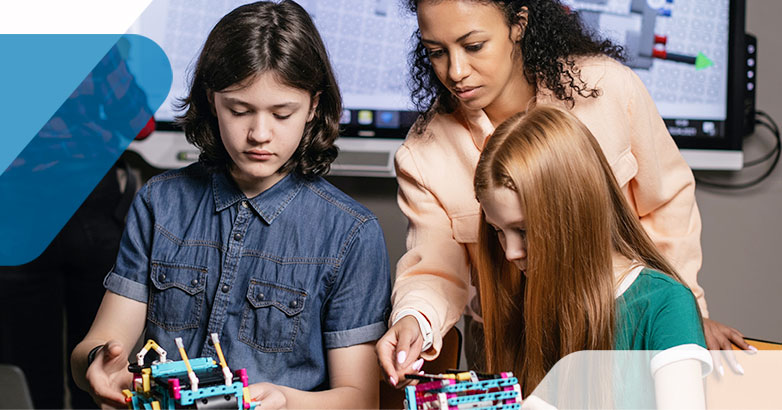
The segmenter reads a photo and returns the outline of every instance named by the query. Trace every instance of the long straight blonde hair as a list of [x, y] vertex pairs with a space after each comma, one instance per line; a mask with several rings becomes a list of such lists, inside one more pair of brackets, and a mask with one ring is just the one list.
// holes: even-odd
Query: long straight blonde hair
[[478, 271], [480, 296], [485, 328], [487, 370], [492, 372], [512, 370], [519, 378], [525, 395], [529, 394], [558, 360], [570, 353], [582, 350], [612, 350], [615, 345], [615, 284], [612, 251], [681, 280], [644, 231], [635, 212], [630, 208], [599, 145], [589, 130], [573, 115], [559, 108], [538, 105], [526, 113], [513, 116], [500, 125], [488, 141], [480, 157], [475, 176], [475, 191], [479, 200], [491, 189], [508, 188], [517, 192], [526, 219], [527, 263], [526, 275], [522, 275], [505, 257], [496, 233], [482, 217], [479, 235]]

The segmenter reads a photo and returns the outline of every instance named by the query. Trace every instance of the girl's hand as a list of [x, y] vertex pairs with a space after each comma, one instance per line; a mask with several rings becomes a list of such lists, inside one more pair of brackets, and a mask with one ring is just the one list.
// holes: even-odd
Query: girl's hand
[[287, 399], [283, 392], [275, 384], [265, 383], [256, 383], [249, 386], [250, 395], [254, 401], [260, 401], [260, 406], [256, 407], [257, 409], [268, 410], [287, 409]]
[[393, 386], [401, 388], [411, 383], [410, 379], [405, 379], [404, 375], [419, 372], [423, 364], [423, 359], [419, 359], [423, 342], [423, 338], [417, 320], [412, 316], [405, 316], [389, 329], [386, 333], [377, 343], [375, 347], [379, 364], [383, 372], [384, 378]]
[[744, 335], [738, 330], [704, 317], [703, 321], [705, 338], [708, 349], [712, 352], [714, 370], [721, 376], [725, 374], [722, 364], [721, 356], [718, 351], [722, 351], [726, 361], [730, 367], [735, 373], [743, 375], [745, 371], [737, 361], [733, 353], [731, 343], [735, 344], [737, 347], [750, 353], [754, 353], [757, 349], [747, 343], [744, 339]]
[[109, 341], [95, 354], [94, 360], [87, 370], [85, 375], [90, 387], [90, 393], [96, 403], [102, 408], [123, 408], [128, 407], [121, 390], [129, 389], [132, 381], [132, 374], [127, 370], [128, 364], [128, 352], [121, 343], [114, 341]]

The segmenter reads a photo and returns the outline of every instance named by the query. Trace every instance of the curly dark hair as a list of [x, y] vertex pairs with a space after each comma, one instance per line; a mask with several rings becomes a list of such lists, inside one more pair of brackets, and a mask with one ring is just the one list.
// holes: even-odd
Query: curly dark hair
[[[606, 55], [620, 60], [624, 59], [622, 47], [614, 44], [610, 40], [600, 39], [584, 25], [576, 13], [573, 13], [558, 0], [460, 0], [478, 2], [496, 6], [502, 11], [509, 26], [518, 22], [518, 15], [523, 7], [527, 7], [527, 23], [520, 46], [522, 51], [524, 74], [527, 82], [550, 89], [556, 97], [571, 104], [575, 103], [574, 92], [584, 97], [596, 97], [600, 95], [600, 89], [592, 88], [581, 79], [580, 71], [575, 62], [575, 56]], [[413, 36], [415, 47], [409, 55], [409, 61], [411, 73], [410, 85], [413, 102], [418, 110], [427, 117], [432, 114], [431, 110], [434, 106], [436, 112], [453, 112], [458, 104], [449, 91], [439, 80], [428, 57], [427, 51], [421, 41], [421, 33], [418, 29]], [[405, 0], [406, 6], [411, 12], [416, 13], [418, 3], [430, 0]]]
[[291, 87], [309, 92], [311, 97], [318, 96], [319, 100], [313, 119], [306, 124], [300, 144], [292, 156], [277, 172], [284, 173], [294, 170], [308, 178], [327, 173], [338, 152], [334, 142], [339, 132], [339, 121], [342, 111], [342, 100], [324, 44], [308, 13], [295, 2], [287, 0], [279, 3], [262, 1], [238, 7], [223, 17], [211, 31], [203, 47], [191, 78], [189, 95], [179, 101], [179, 108], [188, 110], [176, 120], [184, 129], [187, 140], [201, 150], [199, 160], [211, 171], [225, 170], [234, 164], [220, 139], [218, 120], [213, 111], [209, 95], [243, 83], [248, 79], [266, 72], [273, 72], [278, 80]]

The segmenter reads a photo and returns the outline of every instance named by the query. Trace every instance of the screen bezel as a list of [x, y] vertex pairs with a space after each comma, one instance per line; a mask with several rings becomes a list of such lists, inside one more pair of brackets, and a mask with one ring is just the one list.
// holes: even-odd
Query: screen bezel
[[745, 46], [744, 42], [745, 24], [745, 0], [730, 0], [729, 9], [728, 54], [727, 101], [727, 107], [725, 123], [725, 135], [716, 138], [673, 136], [674, 141], [680, 149], [721, 150], [729, 150], [738, 151], [742, 150], [744, 115], [744, 97], [746, 90], [745, 73]]

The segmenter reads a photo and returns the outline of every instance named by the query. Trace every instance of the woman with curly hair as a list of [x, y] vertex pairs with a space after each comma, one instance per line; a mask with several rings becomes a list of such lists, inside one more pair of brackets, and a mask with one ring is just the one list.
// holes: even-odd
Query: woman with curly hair
[[[668, 258], [694, 293], [704, 315], [708, 315], [702, 289], [695, 280], [701, 264], [700, 217], [694, 194], [695, 186], [692, 172], [681, 156], [643, 83], [632, 70], [621, 64], [622, 49], [608, 41], [596, 39], [575, 14], [556, 0], [408, 0], [407, 5], [418, 17], [417, 44], [411, 55], [412, 91], [414, 102], [422, 113], [394, 158], [399, 186], [398, 202], [409, 221], [406, 253], [398, 263], [392, 298], [391, 328], [375, 347], [389, 383], [401, 386], [404, 375], [420, 369], [423, 360], [438, 356], [443, 334], [455, 324], [468, 306], [466, 352], [474, 367], [480, 367], [481, 341], [480, 307], [470, 280], [475, 261], [480, 211], [472, 186], [475, 168], [486, 139], [498, 124], [535, 104], [553, 104], [568, 110], [585, 124], [597, 138], [627, 200], [656, 246]], [[738, 331], [704, 318], [706, 340], [711, 349], [729, 348], [731, 340], [743, 349], [749, 348]]]
[[374, 214], [321, 178], [335, 158], [342, 99], [322, 40], [307, 12], [293, 1], [264, 1], [241, 6], [224, 16], [209, 34], [197, 62], [181, 120], [187, 139], [202, 150], [199, 162], [152, 178], [140, 191], [132, 204], [116, 263], [103, 282], [107, 290], [91, 329], [72, 354], [73, 378], [103, 406], [125, 407], [124, 389], [130, 389], [132, 375], [128, 370], [128, 352], [143, 333], [169, 352], [176, 352], [175, 339], [181, 339], [190, 357], [217, 356], [210, 334], [218, 333], [228, 365], [246, 367], [253, 400], [260, 400], [263, 408], [369, 408], [378, 406], [378, 369], [373, 343], [385, 332], [390, 286], [387, 251], [380, 226]]

